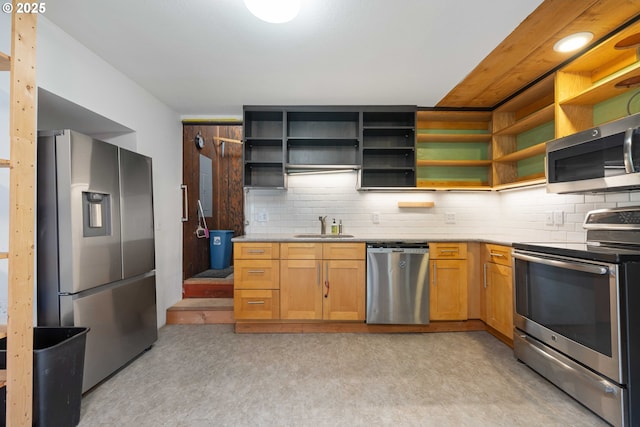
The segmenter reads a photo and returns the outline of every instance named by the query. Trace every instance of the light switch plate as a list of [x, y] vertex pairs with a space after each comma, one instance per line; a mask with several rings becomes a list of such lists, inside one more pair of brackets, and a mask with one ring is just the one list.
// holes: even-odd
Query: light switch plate
[[563, 225], [564, 221], [564, 212], [562, 211], [555, 211], [554, 214], [554, 224], [557, 225]]

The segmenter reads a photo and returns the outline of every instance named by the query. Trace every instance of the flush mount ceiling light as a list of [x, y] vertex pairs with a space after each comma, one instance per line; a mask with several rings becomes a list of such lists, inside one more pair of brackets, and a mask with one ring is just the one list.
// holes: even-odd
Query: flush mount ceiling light
[[586, 45], [593, 37], [593, 33], [589, 32], [580, 32], [568, 36], [563, 38], [554, 44], [553, 51], [560, 52], [569, 52], [574, 51]]
[[253, 15], [264, 21], [271, 23], [284, 23], [290, 21], [296, 17], [300, 9], [300, 0], [244, 0], [245, 5]]

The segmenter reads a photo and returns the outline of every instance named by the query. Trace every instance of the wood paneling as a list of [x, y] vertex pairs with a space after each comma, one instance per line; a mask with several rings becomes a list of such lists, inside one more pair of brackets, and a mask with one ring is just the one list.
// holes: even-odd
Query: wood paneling
[[[36, 172], [35, 168], [36, 152], [36, 112], [35, 108], [36, 84], [36, 30], [37, 14], [18, 14], [14, 12], [12, 16], [10, 79], [10, 116], [9, 123], [11, 166], [10, 170], [9, 217], [10, 230], [9, 238], [8, 275], [7, 373], [6, 423], [10, 426], [28, 426], [32, 425], [33, 324], [35, 213], [34, 201]], [[13, 1], [14, 11], [17, 2]]]
[[[243, 215], [242, 160], [242, 145], [218, 139], [242, 140], [242, 125], [183, 124], [183, 183], [187, 185], [189, 198], [188, 202], [188, 221], [183, 223], [183, 279], [189, 278], [196, 274], [209, 268], [209, 239], [198, 239], [194, 233], [198, 225], [197, 204], [199, 192], [199, 155], [202, 154], [212, 159], [213, 177], [213, 216], [205, 218], [209, 229], [234, 230], [234, 235], [238, 236], [244, 234]], [[202, 150], [197, 149], [194, 140], [199, 131], [206, 142]]]
[[590, 31], [595, 34], [591, 45], [582, 49], [585, 51], [599, 40], [633, 18], [640, 14], [640, 3], [636, 0], [546, 0], [528, 17], [501, 43], [459, 84], [448, 93], [436, 106], [441, 107], [460, 107], [491, 108], [527, 85], [568, 60], [572, 56], [553, 51], [553, 44], [563, 37], [579, 31]]

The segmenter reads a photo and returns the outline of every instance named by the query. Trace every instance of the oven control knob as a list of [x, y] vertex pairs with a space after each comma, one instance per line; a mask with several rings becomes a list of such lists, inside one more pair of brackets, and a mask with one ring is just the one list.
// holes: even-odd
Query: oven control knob
[[551, 337], [552, 341], [557, 341], [557, 336], [553, 335]]

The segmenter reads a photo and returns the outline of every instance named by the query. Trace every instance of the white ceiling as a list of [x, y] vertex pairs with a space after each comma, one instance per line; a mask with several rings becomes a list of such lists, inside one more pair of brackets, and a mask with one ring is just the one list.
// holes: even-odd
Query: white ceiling
[[457, 84], [540, 4], [539, 0], [302, 0], [302, 8], [296, 20], [286, 24], [267, 24], [251, 15], [240, 0], [56, 0], [48, 3], [45, 17], [146, 89], [164, 103], [183, 116], [232, 116], [241, 114], [243, 105], [274, 104], [297, 105], [378, 105], [397, 104], [433, 106]]

